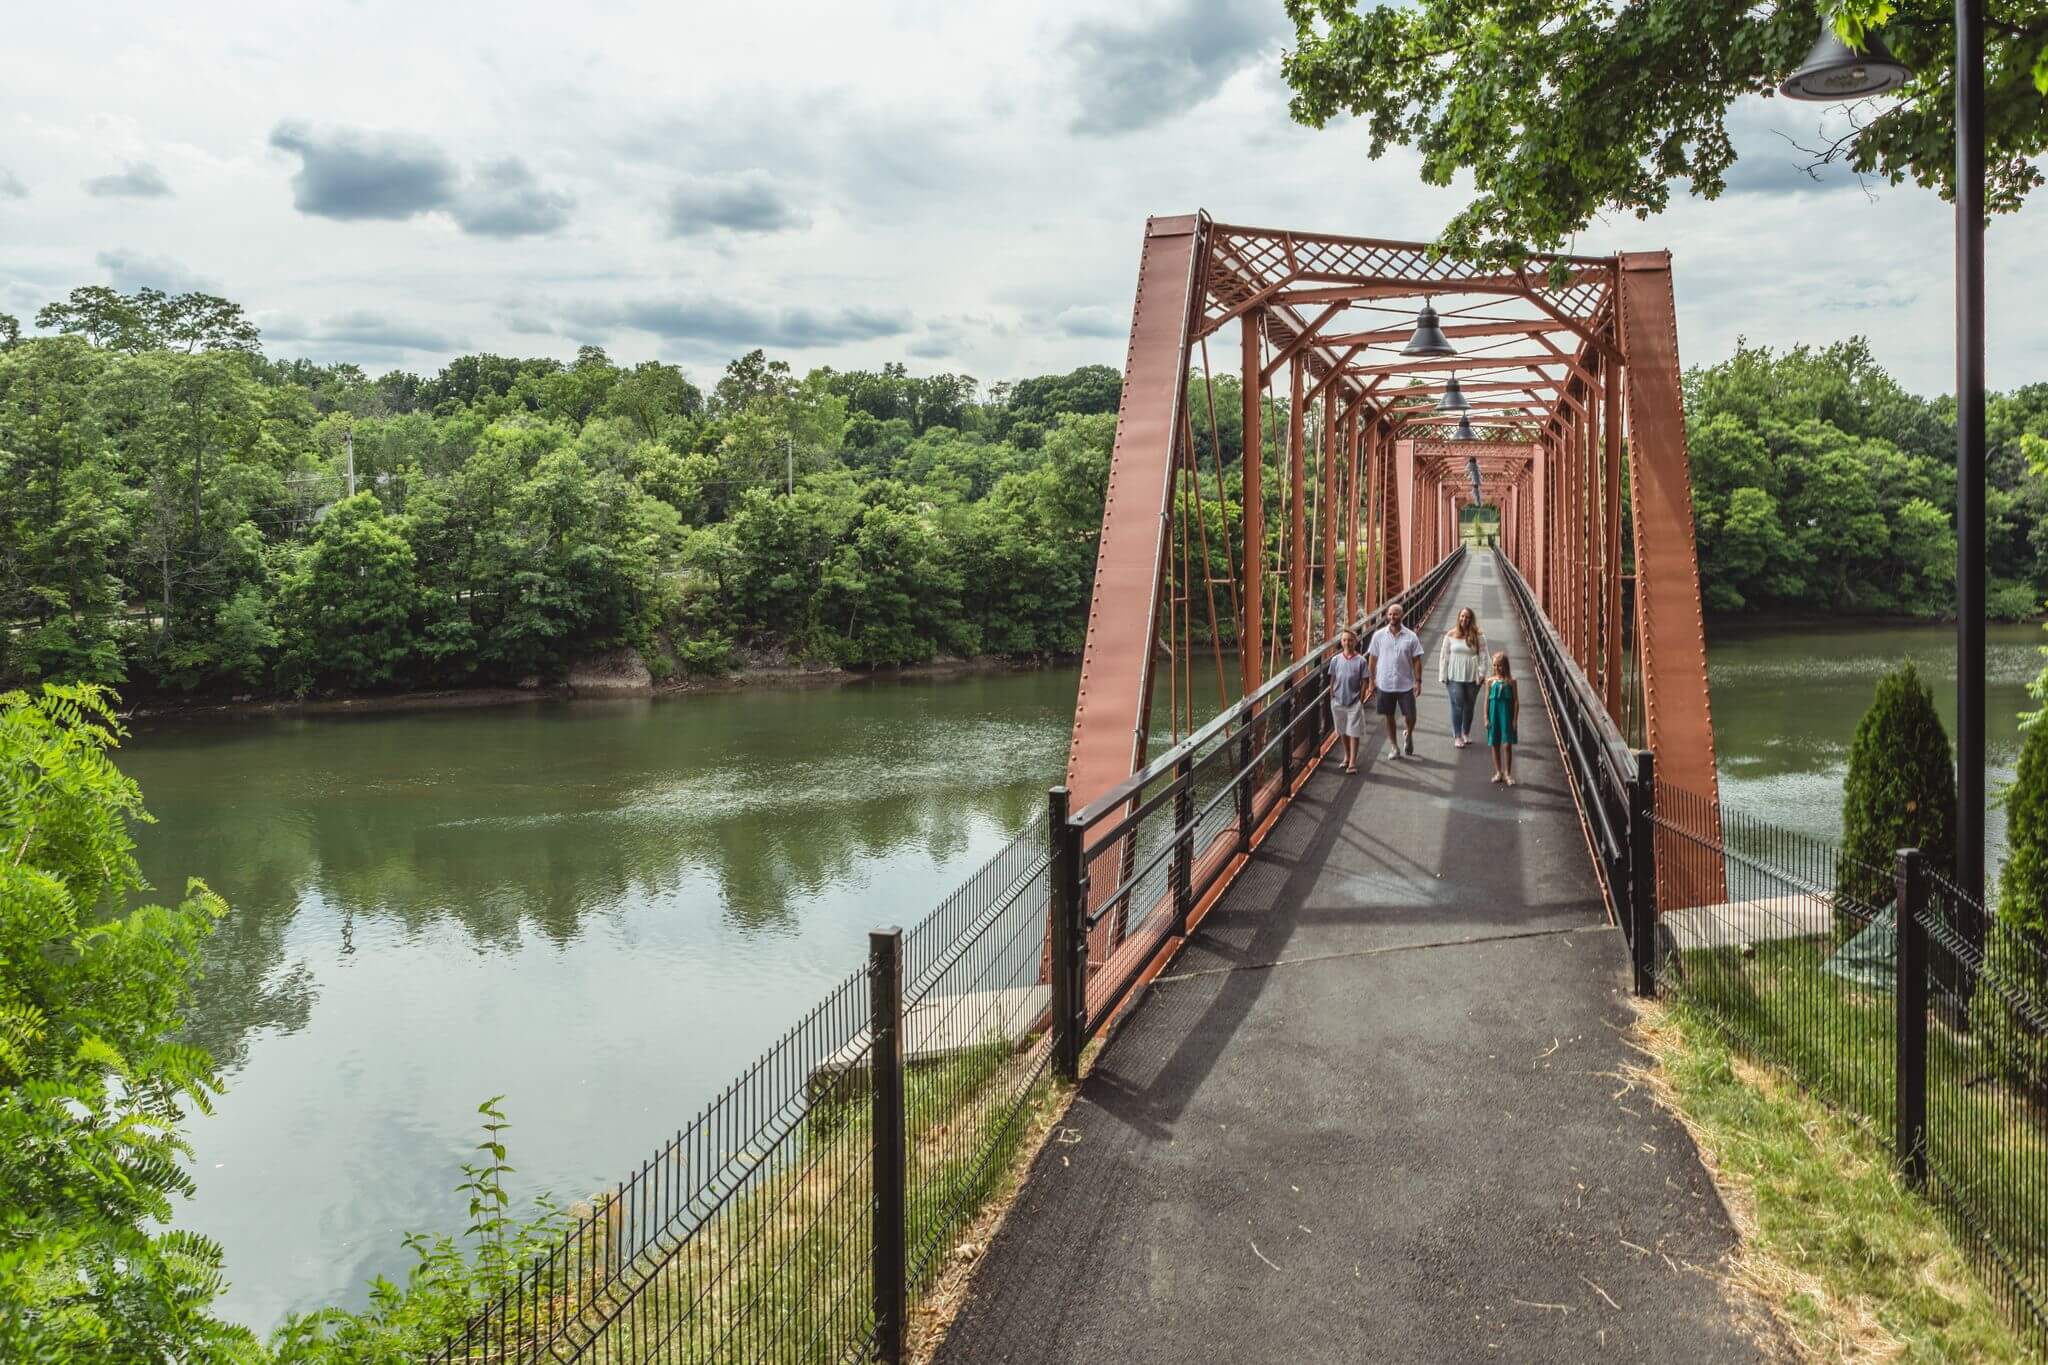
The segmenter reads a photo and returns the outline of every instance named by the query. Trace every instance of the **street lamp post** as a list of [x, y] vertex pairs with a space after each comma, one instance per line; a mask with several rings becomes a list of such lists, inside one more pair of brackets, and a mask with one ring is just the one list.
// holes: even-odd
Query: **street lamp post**
[[[1955, 0], [1955, 286], [1957, 329], [1956, 390], [1956, 584], [1957, 626], [1956, 759], [1958, 811], [1955, 883], [1965, 894], [1984, 904], [1986, 799], [1985, 726], [1985, 504], [1984, 61], [1982, 0]], [[1780, 91], [1792, 99], [1833, 102], [1864, 97], [1897, 87], [1910, 75], [1873, 33], [1861, 54], [1847, 47], [1824, 19], [1821, 34], [1803, 64], [1785, 82]]]
[[1960, 890], [1985, 905], [1985, 673], [1986, 669], [1984, 536], [1986, 443], [1985, 412], [1985, 354], [1984, 197], [1985, 193], [1983, 0], [1955, 0], [1956, 45], [1955, 282], [1957, 318], [1957, 723], [1958, 799], [1957, 880]]

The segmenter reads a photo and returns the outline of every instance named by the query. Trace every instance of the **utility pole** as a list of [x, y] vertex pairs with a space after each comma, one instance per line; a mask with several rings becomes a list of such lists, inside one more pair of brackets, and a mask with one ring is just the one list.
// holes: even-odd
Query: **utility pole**
[[356, 492], [356, 476], [353, 450], [352, 427], [344, 430], [344, 442], [347, 460], [346, 484], [348, 497], [353, 497]]

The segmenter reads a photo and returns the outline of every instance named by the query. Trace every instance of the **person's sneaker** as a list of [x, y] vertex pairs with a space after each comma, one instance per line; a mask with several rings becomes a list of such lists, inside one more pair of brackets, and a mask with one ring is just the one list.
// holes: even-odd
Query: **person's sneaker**
[[1398, 746], [1394, 746], [1389, 748], [1384, 757], [1389, 761], [1397, 761], [1401, 755]]
[[1413, 755], [1414, 751], [1414, 744], [1412, 731], [1405, 736], [1405, 752], [1409, 755]]

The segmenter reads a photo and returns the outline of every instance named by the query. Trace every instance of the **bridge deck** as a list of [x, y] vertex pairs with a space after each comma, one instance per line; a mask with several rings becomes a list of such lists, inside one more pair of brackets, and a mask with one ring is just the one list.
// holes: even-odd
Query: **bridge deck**
[[1430, 625], [1470, 604], [1525, 679], [1517, 789], [1490, 786], [1486, 749], [1453, 750], [1431, 650], [1415, 761], [1385, 762], [1383, 739], [1358, 777], [1324, 766], [1183, 952], [1108, 1042], [978, 1270], [970, 1297], [936, 1358], [951, 1363], [1151, 1361], [1754, 1360], [1778, 1355], [1757, 1315], [1732, 1300], [1720, 1273], [1734, 1233], [1685, 1133], [1616, 1075], [1628, 1059], [1625, 945], [1605, 923], [1587, 851], [1521, 637], [1490, 558], [1473, 555]]

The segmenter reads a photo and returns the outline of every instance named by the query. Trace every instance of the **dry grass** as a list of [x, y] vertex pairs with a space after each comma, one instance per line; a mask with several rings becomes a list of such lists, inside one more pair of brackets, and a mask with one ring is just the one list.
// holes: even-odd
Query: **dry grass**
[[1712, 1028], [1680, 1007], [1639, 1003], [1634, 1041], [1651, 1064], [1629, 1068], [1629, 1076], [1688, 1129], [1727, 1207], [1742, 1242], [1730, 1268], [1735, 1282], [1767, 1303], [1804, 1359], [1825, 1362], [2017, 1362], [2031, 1358], [1985, 1293], [1934, 1210], [1902, 1184], [1882, 1146], [1868, 1129], [1811, 1097], [1782, 1073], [1732, 1053]]

